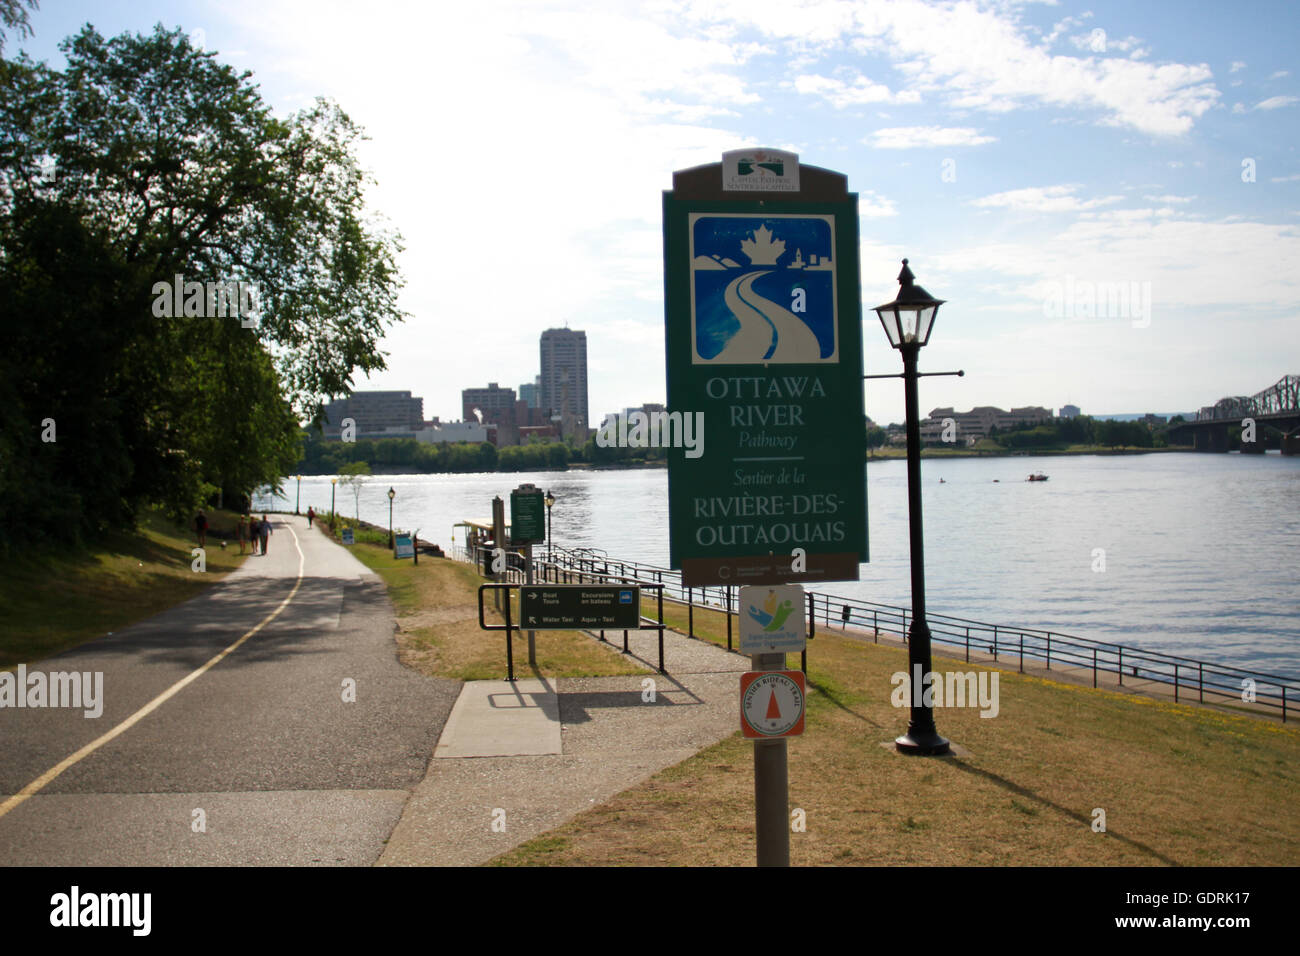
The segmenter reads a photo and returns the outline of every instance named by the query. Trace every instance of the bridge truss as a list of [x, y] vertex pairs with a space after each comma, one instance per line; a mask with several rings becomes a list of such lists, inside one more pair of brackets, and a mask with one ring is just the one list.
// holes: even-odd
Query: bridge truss
[[1286, 375], [1274, 385], [1252, 396], [1234, 396], [1221, 399], [1213, 405], [1202, 407], [1196, 415], [1196, 422], [1226, 421], [1231, 420], [1239, 421], [1244, 418], [1257, 418], [1277, 415], [1300, 414], [1300, 375]]

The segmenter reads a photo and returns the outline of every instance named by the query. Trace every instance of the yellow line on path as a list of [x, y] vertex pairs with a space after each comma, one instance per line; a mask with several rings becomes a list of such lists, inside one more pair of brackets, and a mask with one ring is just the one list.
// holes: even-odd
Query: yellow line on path
[[110, 730], [60, 762], [0, 804], [0, 818], [43, 789], [66, 770], [129, 729], [181, 690], [220, 662], [273, 620], [288, 606], [301, 586], [305, 560], [298, 538], [291, 525], [285, 525], [294, 538], [299, 557], [297, 578], [291, 591], [272, 612], [233, 643], [197, 669], [175, 683]]

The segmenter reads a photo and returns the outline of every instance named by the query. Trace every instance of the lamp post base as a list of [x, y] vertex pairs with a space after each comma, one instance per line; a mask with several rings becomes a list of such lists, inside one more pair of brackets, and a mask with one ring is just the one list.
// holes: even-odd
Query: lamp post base
[[895, 746], [898, 752], [909, 755], [922, 756], [944, 755], [950, 753], [950, 742], [932, 730], [911, 732], [895, 739]]

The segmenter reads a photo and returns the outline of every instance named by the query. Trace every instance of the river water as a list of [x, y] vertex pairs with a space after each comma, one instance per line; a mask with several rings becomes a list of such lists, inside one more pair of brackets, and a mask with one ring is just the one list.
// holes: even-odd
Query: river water
[[[993, 623], [1042, 629], [1255, 669], [1296, 679], [1300, 666], [1300, 456], [1167, 453], [1144, 455], [923, 460], [927, 606], [932, 611]], [[395, 489], [394, 524], [447, 547], [458, 520], [491, 518], [491, 499], [527, 481], [554, 493], [553, 532], [556, 545], [600, 547], [612, 556], [668, 567], [667, 475], [664, 469], [503, 474], [374, 476], [366, 480], [357, 502], [339, 486], [337, 511], [383, 526], [388, 523], [388, 488]], [[860, 581], [828, 583], [817, 590], [893, 605], [910, 606], [906, 463], [892, 459], [868, 463], [869, 562], [860, 567]], [[328, 510], [332, 488], [327, 476], [301, 481], [300, 509]], [[296, 483], [289, 479], [282, 499], [257, 498], [258, 506], [293, 511]], [[1050, 481], [1027, 483], [1030, 471], [1045, 471]]]

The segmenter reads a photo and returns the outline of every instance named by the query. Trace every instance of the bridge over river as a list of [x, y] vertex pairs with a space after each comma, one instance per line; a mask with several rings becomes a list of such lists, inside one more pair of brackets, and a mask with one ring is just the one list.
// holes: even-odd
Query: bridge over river
[[1238, 428], [1249, 434], [1249, 424], [1253, 423], [1254, 441], [1241, 441], [1241, 452], [1246, 453], [1265, 453], [1269, 429], [1276, 429], [1281, 435], [1279, 442], [1283, 454], [1300, 454], [1300, 375], [1286, 375], [1274, 385], [1251, 396], [1234, 396], [1221, 399], [1213, 405], [1200, 408], [1194, 420], [1171, 425], [1167, 433], [1171, 444], [1192, 444], [1199, 451], [1227, 452], [1230, 448], [1229, 428]]

